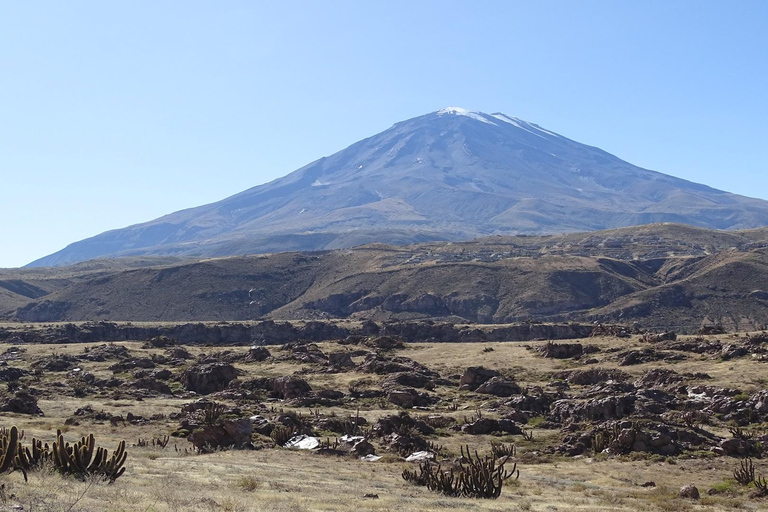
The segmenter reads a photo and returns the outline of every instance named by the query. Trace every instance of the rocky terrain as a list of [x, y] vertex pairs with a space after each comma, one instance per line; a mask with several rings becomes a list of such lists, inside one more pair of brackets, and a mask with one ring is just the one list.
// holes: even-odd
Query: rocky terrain
[[[116, 327], [94, 325], [89, 327], [45, 326], [5, 329], [0, 340], [0, 379], [8, 384], [0, 394], [3, 425], [22, 428], [22, 444], [32, 437], [49, 443], [58, 428], [66, 441], [93, 433], [99, 443], [127, 442], [126, 471], [110, 484], [81, 484], [32, 467], [24, 479], [19, 472], [2, 475], [3, 505], [26, 507], [75, 502], [77, 510], [106, 509], [118, 502], [120, 510], [311, 510], [328, 504], [328, 494], [316, 492], [318, 484], [334, 491], [334, 510], [451, 509], [506, 510], [684, 510], [763, 509], [767, 502], [764, 425], [768, 420], [768, 333], [726, 333], [710, 328], [692, 336], [643, 332], [627, 326], [598, 325], [580, 339], [561, 341], [442, 343], [411, 343], [405, 336], [327, 331], [314, 339], [287, 341], [275, 329], [253, 346], [208, 337], [189, 344], [143, 327], [132, 327], [133, 340], [111, 343]], [[492, 461], [504, 467], [502, 480], [487, 489], [450, 487], [436, 476], [451, 470], [456, 475], [472, 475], [473, 468]], [[164, 332], [190, 336], [189, 326], [169, 326]], [[171, 488], [160, 485], [157, 474], [174, 475]]]
[[487, 235], [550, 234], [600, 230], [651, 223], [673, 222], [718, 229], [746, 229], [768, 225], [768, 201], [739, 196], [635, 166], [599, 149], [574, 141], [534, 124], [501, 113], [491, 114], [448, 108], [398, 123], [384, 131], [267, 184], [260, 185], [215, 203], [182, 210], [148, 222], [110, 231], [70, 245], [60, 251], [33, 262], [31, 266], [60, 266], [101, 257], [151, 256], [214, 257], [277, 252], [336, 249], [371, 243], [399, 245], [438, 240], [464, 240]]
[[675, 224], [658, 224], [605, 231], [554, 236], [491, 237], [468, 242], [436, 242], [398, 247], [377, 244], [342, 250], [193, 260], [154, 258], [96, 260], [67, 267], [0, 270], [0, 318], [20, 322], [119, 321], [149, 322], [289, 320], [354, 321], [421, 321], [500, 324], [527, 322], [638, 322], [642, 327], [694, 333], [703, 325], [721, 325], [729, 329], [757, 329], [768, 323], [768, 258], [768, 230], [716, 231]]

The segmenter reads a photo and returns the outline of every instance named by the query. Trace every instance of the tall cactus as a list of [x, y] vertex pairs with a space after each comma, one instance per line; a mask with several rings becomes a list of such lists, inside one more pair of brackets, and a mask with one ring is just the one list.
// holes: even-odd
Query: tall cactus
[[494, 499], [500, 496], [504, 481], [512, 477], [519, 478], [519, 473], [515, 463], [511, 471], [505, 470], [505, 465], [513, 455], [509, 455], [499, 458], [493, 456], [481, 458], [475, 450], [474, 457], [467, 445], [466, 450], [462, 445], [461, 450], [462, 457], [458, 467], [453, 467], [446, 471], [439, 464], [435, 465], [428, 461], [423, 463], [419, 467], [419, 473], [405, 470], [402, 475], [405, 480], [418, 485], [424, 485], [429, 489], [447, 496], [462, 496], [476, 498], [487, 498]]
[[14, 461], [18, 452], [19, 442], [19, 431], [14, 425], [9, 431], [5, 431], [0, 434], [0, 474], [14, 470]]
[[124, 440], [119, 443], [117, 449], [110, 455], [108, 450], [100, 447], [96, 448], [93, 433], [73, 445], [65, 442], [62, 433], [57, 431], [57, 441], [53, 443], [52, 451], [54, 465], [59, 472], [76, 476], [83, 479], [93, 475], [112, 483], [124, 473], [125, 469], [123, 465], [127, 457]]

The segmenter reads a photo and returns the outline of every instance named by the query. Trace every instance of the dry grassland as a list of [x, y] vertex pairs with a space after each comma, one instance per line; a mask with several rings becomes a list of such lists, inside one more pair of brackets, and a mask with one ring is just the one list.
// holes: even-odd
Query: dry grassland
[[[44, 471], [31, 474], [26, 484], [19, 472], [0, 477], [5, 485], [0, 510], [51, 511], [420, 511], [465, 510], [492, 511], [737, 510], [768, 510], [768, 501], [748, 497], [748, 491], [726, 483], [737, 460], [728, 457], [686, 456], [659, 458], [588, 456], [572, 458], [542, 453], [543, 447], [556, 443], [560, 430], [533, 429], [534, 441], [527, 441], [518, 436], [473, 436], [458, 432], [433, 439], [455, 455], [463, 443], [487, 453], [491, 439], [517, 443], [520, 479], [507, 483], [499, 500], [448, 498], [406, 483], [400, 476], [403, 469], [414, 466], [390, 455], [375, 463], [272, 447], [250, 451], [231, 450], [207, 454], [192, 454], [188, 441], [174, 437], [166, 448], [130, 447], [126, 473], [113, 484], [82, 482]], [[113, 414], [172, 414], [194, 398], [161, 397], [139, 401], [101, 396], [74, 397], [55, 393], [65, 373], [49, 373], [33, 386], [46, 392], [39, 405], [45, 414], [44, 418], [1, 412], [0, 424], [25, 429], [27, 441], [33, 437], [51, 442], [57, 428], [62, 428], [68, 441], [93, 431], [98, 444], [112, 449], [123, 438], [130, 444], [172, 432], [179, 425], [169, 418], [146, 425], [111, 426], [109, 422], [64, 426], [64, 422], [78, 408], [87, 404]], [[447, 377], [458, 375], [468, 366], [483, 365], [514, 377], [523, 386], [545, 386], [554, 371], [582, 366], [573, 361], [544, 359], [528, 348], [542, 342], [524, 343], [412, 344], [397, 353], [415, 360]], [[741, 389], [748, 393], [767, 387], [768, 364], [746, 358], [726, 362], [694, 354], [676, 363], [656, 362], [621, 368], [638, 377], [651, 367], [667, 367], [679, 372], [707, 372], [712, 378], [707, 384]], [[444, 400], [431, 410], [460, 419], [478, 409], [493, 417], [496, 398], [458, 391], [455, 387], [440, 386], [435, 390]], [[291, 361], [271, 361], [236, 365], [248, 374], [244, 378], [285, 375], [310, 366]], [[345, 391], [351, 381], [364, 377], [378, 379], [368, 373], [303, 373], [314, 389], [337, 389]], [[26, 369], [35, 359], [55, 353], [81, 355], [86, 347], [81, 344], [61, 345], [26, 345], [24, 359], [12, 365]], [[640, 345], [639, 341], [606, 337], [582, 340], [603, 349], [596, 355], [602, 368], [617, 367], [611, 351]], [[398, 412], [395, 407], [384, 402], [363, 402], [359, 413], [371, 422], [384, 415]], [[703, 493], [698, 501], [677, 498], [679, 487], [694, 483]], [[87, 363], [83, 368], [99, 377], [111, 377], [110, 363]], [[122, 342], [135, 356], [163, 352], [159, 349], [142, 349], [140, 342]], [[221, 350], [246, 351], [245, 347], [186, 347], [195, 354]], [[354, 405], [318, 409], [321, 414], [354, 412]], [[724, 492], [710, 496], [705, 490], [717, 485], [729, 487]], [[319, 344], [323, 352], [340, 349], [334, 342]], [[758, 468], [768, 475], [768, 463], [757, 461]], [[640, 487], [646, 481], [655, 481], [656, 488]], [[267, 407], [281, 407], [280, 402], [266, 402]], [[456, 403], [457, 411], [448, 410], [448, 403]], [[280, 354], [279, 347], [269, 347], [273, 354]]]

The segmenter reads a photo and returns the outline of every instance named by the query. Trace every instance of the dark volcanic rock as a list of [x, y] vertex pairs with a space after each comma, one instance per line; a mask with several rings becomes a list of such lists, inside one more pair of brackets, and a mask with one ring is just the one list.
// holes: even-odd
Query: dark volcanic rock
[[382, 389], [386, 390], [398, 387], [407, 387], [431, 389], [435, 388], [435, 384], [431, 377], [417, 372], [402, 372], [387, 376], [381, 383]]
[[550, 410], [550, 415], [555, 419], [561, 421], [567, 420], [576, 421], [603, 421], [619, 419], [628, 416], [634, 411], [635, 397], [631, 395], [623, 395], [582, 401], [567, 399], [559, 400], [553, 403]]
[[550, 341], [538, 348], [539, 353], [544, 357], [549, 358], [561, 359], [576, 358], [580, 357], [583, 355], [593, 353], [600, 350], [596, 346], [588, 345], [585, 346], [579, 343], [555, 343]]
[[150, 369], [155, 367], [155, 363], [150, 358], [142, 357], [130, 357], [113, 364], [108, 368], [114, 372], [123, 372], [139, 368]]
[[245, 358], [245, 361], [261, 362], [266, 360], [271, 357], [271, 353], [269, 351], [266, 347], [251, 347], [248, 352]]
[[9, 382], [17, 380], [27, 374], [26, 371], [19, 368], [11, 367], [0, 367], [0, 381]]
[[32, 369], [41, 369], [54, 372], [66, 371], [74, 367], [77, 362], [77, 359], [71, 356], [65, 355], [53, 355], [49, 357], [44, 357], [32, 364]]
[[86, 347], [85, 352], [80, 358], [80, 359], [89, 361], [102, 362], [109, 360], [116, 360], [127, 359], [129, 356], [129, 352], [127, 348], [121, 345], [107, 344], [103, 344], [93, 348]]
[[225, 389], [229, 383], [237, 378], [237, 371], [234, 366], [226, 363], [208, 363], [194, 366], [186, 370], [181, 377], [181, 384], [188, 390], [203, 394], [208, 394]]
[[570, 384], [579, 385], [591, 385], [611, 381], [625, 381], [630, 378], [629, 374], [616, 369], [594, 368], [586, 370], [577, 370], [554, 373], [553, 377], [557, 379], [563, 379]]
[[415, 372], [427, 375], [437, 375], [426, 367], [406, 357], [388, 357], [374, 353], [369, 353], [357, 369], [363, 373], [388, 374], [402, 372]]
[[479, 386], [475, 391], [482, 394], [488, 394], [501, 397], [509, 397], [513, 395], [521, 393], [521, 388], [516, 382], [510, 381], [499, 375], [488, 380]]
[[222, 420], [219, 424], [213, 425], [205, 425], [201, 428], [196, 430], [186, 438], [199, 450], [205, 452], [211, 451], [217, 448], [251, 448], [252, 426], [252, 421], [248, 418], [236, 420]]
[[272, 390], [278, 398], [291, 399], [304, 397], [309, 394], [312, 390], [311, 386], [302, 378], [294, 376], [282, 376], [274, 379], [272, 383]]
[[501, 376], [498, 371], [484, 368], [485, 367], [470, 367], [465, 370], [461, 377], [459, 385], [461, 390], [462, 389], [474, 391], [482, 384], [492, 378]]
[[466, 424], [461, 427], [462, 432], [472, 435], [485, 435], [497, 432], [503, 432], [509, 434], [519, 434], [523, 431], [514, 422], [508, 419], [503, 419], [499, 420], [488, 418], [480, 418], [473, 422]]
[[341, 370], [346, 370], [351, 369], [355, 367], [355, 363], [353, 362], [352, 357], [350, 352], [336, 352], [328, 354], [328, 361], [331, 366], [336, 369]]
[[396, 388], [394, 389], [390, 389], [387, 393], [387, 399], [392, 403], [400, 407], [407, 408], [427, 406], [434, 403], [435, 399], [427, 394], [416, 390], [412, 388]]
[[43, 416], [43, 411], [39, 408], [37, 398], [28, 391], [26, 390], [19, 390], [11, 396], [0, 399], [0, 411]]

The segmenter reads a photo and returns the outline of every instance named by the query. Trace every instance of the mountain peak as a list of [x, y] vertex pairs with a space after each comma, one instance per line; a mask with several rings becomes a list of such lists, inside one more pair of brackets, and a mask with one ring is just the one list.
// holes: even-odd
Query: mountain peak
[[169, 255], [202, 257], [254, 253], [341, 248], [373, 242], [401, 244], [432, 240], [459, 240], [488, 235], [534, 234], [590, 231], [666, 221], [720, 229], [748, 228], [768, 225], [768, 202], [728, 193], [638, 167], [597, 148], [578, 143], [532, 123], [499, 112], [490, 114], [459, 107], [449, 107], [396, 124], [391, 128], [305, 166], [284, 177], [211, 204], [177, 212], [149, 222], [111, 231], [77, 243], [32, 264], [36, 266], [67, 264], [103, 256]]
[[475, 120], [485, 123], [490, 124], [496, 124], [489, 120], [488, 115], [478, 111], [473, 111], [459, 107], [447, 107], [442, 109], [434, 113], [439, 116], [450, 115], [454, 115], [468, 117]]

